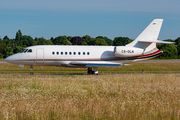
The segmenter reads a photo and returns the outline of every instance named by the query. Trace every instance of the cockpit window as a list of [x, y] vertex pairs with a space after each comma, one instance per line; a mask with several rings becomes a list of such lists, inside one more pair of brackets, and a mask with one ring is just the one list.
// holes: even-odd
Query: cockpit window
[[24, 53], [22, 52], [26, 49], [22, 49], [24, 50], [20, 51], [20, 53]]
[[32, 51], [32, 49], [30, 49], [29, 48], [28, 53], [31, 53]]
[[25, 49], [24, 52], [25, 53], [29, 50], [27, 49]]
[[27, 53], [25, 52], [29, 53], [32, 53], [32, 49], [24, 49], [19, 53]]

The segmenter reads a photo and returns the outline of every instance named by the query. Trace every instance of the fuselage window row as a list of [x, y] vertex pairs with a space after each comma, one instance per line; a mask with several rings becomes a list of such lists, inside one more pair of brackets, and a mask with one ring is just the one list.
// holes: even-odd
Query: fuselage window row
[[[68, 55], [68, 52], [56, 52], [56, 55], [64, 55], [62, 54]], [[69, 55], [76, 55], [76, 54], [76, 52], [69, 52]], [[53, 50], [52, 55], [55, 55], [55, 52]], [[86, 55], [86, 52], [83, 52], [82, 55]], [[77, 54], [80, 55], [81, 55], [81, 52], [78, 52]], [[90, 55], [89, 51], [88, 53], [87, 51], [87, 55]]]

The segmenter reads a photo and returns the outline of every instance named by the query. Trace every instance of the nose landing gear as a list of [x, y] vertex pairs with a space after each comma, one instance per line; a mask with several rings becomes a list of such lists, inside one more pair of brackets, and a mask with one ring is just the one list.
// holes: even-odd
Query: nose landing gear
[[30, 71], [31, 69], [30, 75], [34, 75], [33, 70], [33, 65], [30, 65]]

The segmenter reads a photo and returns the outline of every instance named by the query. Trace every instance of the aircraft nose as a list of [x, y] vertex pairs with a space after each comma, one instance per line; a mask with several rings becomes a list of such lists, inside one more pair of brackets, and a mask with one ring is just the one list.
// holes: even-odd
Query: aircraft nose
[[14, 55], [12, 55], [4, 59], [4, 61], [11, 63], [13, 63], [18, 59], [18, 55], [16, 54]]
[[6, 58], [5, 57], [4, 61], [9, 62], [13, 61], [12, 60], [12, 57], [10, 56]]

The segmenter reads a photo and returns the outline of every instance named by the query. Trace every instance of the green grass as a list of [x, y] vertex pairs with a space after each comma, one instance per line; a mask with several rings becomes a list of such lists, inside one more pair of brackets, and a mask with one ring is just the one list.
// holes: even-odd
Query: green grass
[[66, 120], [73, 119], [80, 120], [82, 119], [87, 120], [91, 119], [95, 120], [124, 119], [152, 120], [157, 119], [163, 119], [167, 120], [172, 119], [180, 119], [180, 100], [179, 102], [180, 94], [180, 74], [119, 74], [115, 74], [111, 75], [109, 74], [107, 75], [101, 75], [97, 76], [89, 75], [80, 75], [56, 76], [50, 75], [40, 76], [36, 75], [32, 76], [22, 75], [0, 75], [0, 118], [5, 120], [9, 119], [18, 120], [25, 119], [23, 120], [56, 119], [61, 119]]
[[[30, 73], [28, 66], [22, 68], [17, 65], [6, 63], [1, 63], [0, 68], [0, 118], [6, 120], [19, 120], [23, 119], [27, 120], [52, 119], [77, 119], [75, 120], [84, 119], [96, 119], [100, 120], [119, 119], [135, 119], [142, 120], [146, 119], [150, 120], [159, 119], [174, 119], [172, 120], [180, 119], [180, 100], [179, 102], [180, 94], [180, 75], [175, 73], [180, 73], [180, 63], [134, 63], [130, 66], [122, 66], [119, 68], [99, 68], [100, 75], [97, 76], [84, 74], [80, 75], [76, 74], [76, 75], [41, 75], [36, 74], [32, 76], [20, 74], [19, 75], [7, 74], [4, 73]], [[48, 66], [44, 66], [44, 70], [39, 66], [35, 66], [34, 71], [36, 73], [85, 73], [87, 72], [85, 68], [68, 68]], [[138, 73], [142, 73], [143, 69], [145, 74], [135, 74]], [[122, 74], [113, 74], [115, 73], [124, 73]], [[162, 73], [171, 73], [169, 74], [160, 74]], [[154, 73], [160, 73], [158, 74], [152, 74]], [[102, 74], [107, 73], [109, 74]]]

